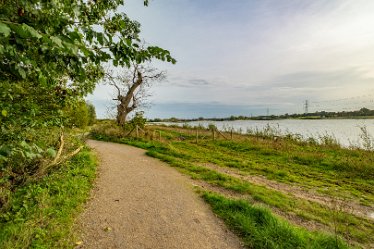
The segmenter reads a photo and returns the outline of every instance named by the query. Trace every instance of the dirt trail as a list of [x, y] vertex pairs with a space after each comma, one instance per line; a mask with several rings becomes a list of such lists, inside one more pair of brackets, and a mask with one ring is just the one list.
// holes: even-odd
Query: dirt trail
[[180, 249], [207, 248], [242, 248], [241, 243], [237, 237], [227, 230], [222, 222], [213, 214], [208, 205], [203, 202], [193, 191], [188, 179], [173, 169], [158, 160], [148, 157], [144, 154], [144, 150], [124, 145], [94, 141], [88, 141], [88, 145], [97, 150], [100, 160], [99, 175], [90, 200], [85, 211], [79, 220], [79, 225], [83, 233], [83, 243], [77, 248], [137, 248], [141, 249], [176, 248]]

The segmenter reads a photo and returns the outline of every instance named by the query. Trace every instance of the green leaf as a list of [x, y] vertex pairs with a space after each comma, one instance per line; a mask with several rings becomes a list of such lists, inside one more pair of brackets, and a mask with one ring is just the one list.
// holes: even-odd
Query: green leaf
[[75, 31], [76, 32], [71, 32], [69, 35], [69, 36], [72, 41], [76, 40], [80, 41], [81, 40], [81, 36], [79, 32]]
[[54, 158], [56, 155], [57, 154], [55, 149], [51, 148], [48, 148], [46, 151], [47, 155], [52, 158]]
[[6, 37], [8, 37], [10, 35], [11, 29], [5, 24], [0, 22], [0, 33], [4, 35]]
[[59, 46], [59, 47], [63, 47], [61, 39], [55, 36], [51, 36], [50, 38], [52, 42]]
[[38, 146], [35, 144], [34, 143], [33, 148], [38, 154], [41, 154], [43, 151], [43, 149]]
[[0, 162], [5, 162], [9, 160], [5, 157], [1, 155], [0, 156]]
[[103, 45], [104, 43], [104, 38], [102, 33], [98, 33], [97, 35], [97, 39], [100, 45]]
[[25, 148], [29, 148], [30, 146], [24, 141], [23, 141], [20, 143], [21, 147]]
[[38, 77], [39, 83], [41, 83], [42, 85], [46, 85], [47, 81], [47, 78], [41, 73], [40, 72]]
[[32, 27], [28, 25], [23, 23], [22, 25], [12, 25], [13, 29], [19, 37], [24, 38], [42, 38], [42, 35], [41, 35]]
[[24, 69], [20, 67], [17, 69], [20, 76], [24, 79], [26, 78], [26, 73]]
[[38, 155], [32, 152], [25, 151], [25, 157], [28, 159], [33, 159], [37, 158]]
[[6, 110], [2, 110], [1, 112], [2, 116], [7, 117], [8, 113]]
[[29, 33], [30, 36], [33, 37], [38, 38], [38, 39], [42, 37], [43, 36], [38, 33], [40, 32], [38, 32], [32, 27], [28, 25], [24, 24], [22, 24], [22, 28]]

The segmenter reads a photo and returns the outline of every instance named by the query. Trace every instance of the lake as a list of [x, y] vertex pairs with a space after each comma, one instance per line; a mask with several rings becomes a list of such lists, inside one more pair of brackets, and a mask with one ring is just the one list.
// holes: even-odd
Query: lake
[[[233, 129], [238, 132], [246, 133], [248, 129], [253, 130], [263, 130], [269, 126], [273, 129], [277, 130], [280, 134], [297, 134], [305, 138], [312, 137], [317, 139], [322, 136], [327, 135], [335, 137], [338, 142], [343, 146], [347, 147], [352, 145], [362, 147], [362, 140], [360, 137], [362, 134], [360, 127], [366, 127], [368, 132], [372, 137], [374, 134], [374, 119], [319, 119], [315, 120], [287, 119], [283, 120], [247, 120], [225, 121], [198, 121], [188, 122], [186, 123], [192, 126], [196, 126], [201, 125], [207, 128], [210, 123], [216, 125], [219, 130], [228, 130]], [[163, 123], [168, 125], [177, 123]], [[179, 123], [179, 125], [183, 125], [183, 123]]]

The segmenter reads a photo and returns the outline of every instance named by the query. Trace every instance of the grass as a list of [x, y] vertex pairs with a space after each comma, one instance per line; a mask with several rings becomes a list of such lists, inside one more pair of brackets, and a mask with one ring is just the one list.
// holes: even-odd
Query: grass
[[95, 175], [96, 167], [96, 159], [88, 149], [85, 149], [55, 170], [38, 181], [31, 182], [15, 190], [9, 201], [7, 210], [0, 214], [0, 248], [8, 249], [21, 248], [72, 248], [77, 239], [73, 228], [74, 221], [77, 215], [82, 208], [82, 204], [87, 200]]
[[162, 130], [162, 141], [149, 137], [138, 139], [122, 137], [122, 132], [110, 125], [111, 132], [107, 132], [109, 127], [101, 126], [93, 130], [92, 134], [95, 139], [124, 143], [147, 149], [147, 155], [161, 159], [177, 169], [193, 178], [221, 188], [245, 195], [249, 195], [254, 203], [259, 202], [288, 214], [297, 215], [301, 220], [317, 222], [329, 227], [328, 231], [339, 234], [352, 244], [358, 244], [364, 247], [374, 242], [374, 224], [369, 220], [341, 210], [341, 207], [331, 208], [321, 204], [296, 197], [290, 193], [283, 193], [276, 190], [257, 185], [241, 179], [200, 165], [207, 163], [226, 168], [234, 168], [243, 174], [261, 175], [271, 180], [301, 187], [307, 190], [318, 191], [334, 199], [342, 198], [369, 206], [374, 206], [374, 181], [373, 168], [374, 156], [372, 152], [356, 149], [345, 149], [335, 145], [320, 145], [313, 143], [301, 142], [286, 138], [275, 141], [274, 139], [254, 136], [246, 136], [235, 134], [233, 141], [220, 139], [213, 142], [209, 131], [199, 130], [200, 140], [196, 143], [194, 130], [171, 127], [159, 127], [153, 126], [149, 128], [152, 135], [152, 130]]
[[245, 245], [250, 248], [265, 249], [311, 248], [341, 248], [349, 248], [346, 244], [336, 237], [322, 233], [310, 232], [305, 229], [294, 227], [287, 222], [275, 216], [267, 209], [254, 206], [243, 200], [232, 200], [216, 194], [203, 191], [202, 196], [205, 201], [211, 205], [213, 212], [223, 219], [230, 228], [243, 239]]
[[296, 146], [289, 143], [283, 144], [281, 142], [277, 144], [266, 141], [243, 141], [239, 142], [225, 141], [220, 141], [215, 143], [210, 142], [194, 150], [205, 150], [216, 151], [215, 156], [200, 160], [231, 168], [236, 168], [244, 172], [263, 175], [270, 179], [286, 183], [296, 184], [303, 187], [316, 189], [321, 192], [329, 194], [334, 194], [346, 198], [363, 198], [359, 201], [363, 204], [373, 203], [374, 199], [374, 177], [373, 172], [374, 158], [372, 154], [365, 151], [340, 149], [342, 148], [331, 149], [327, 148], [323, 150], [317, 146]]
[[[362, 242], [368, 241], [374, 227], [371, 222], [341, 211], [337, 217], [336, 211], [328, 208], [320, 204], [297, 198], [291, 195], [287, 195], [265, 187], [252, 184], [234, 177], [229, 176], [204, 167], [191, 164], [175, 157], [176, 153], [169, 153], [162, 149], [163, 153], [157, 152], [157, 148], [149, 148], [147, 155], [157, 158], [170, 164], [171, 166], [176, 167], [182, 172], [190, 176], [194, 179], [202, 180], [213, 185], [222, 187], [229, 190], [244, 194], [248, 194], [252, 197], [254, 201], [261, 202], [287, 213], [295, 214], [300, 217], [307, 220], [312, 220], [331, 227], [331, 229], [335, 229], [341, 234], [345, 233], [347, 229], [346, 224], [350, 223], [350, 236], [353, 236], [357, 241]], [[337, 219], [338, 224], [335, 224]]]

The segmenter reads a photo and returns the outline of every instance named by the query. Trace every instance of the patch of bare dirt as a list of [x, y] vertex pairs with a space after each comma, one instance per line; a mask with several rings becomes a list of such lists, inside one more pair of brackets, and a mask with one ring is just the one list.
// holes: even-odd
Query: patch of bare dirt
[[193, 192], [189, 179], [164, 163], [144, 155], [144, 150], [124, 145], [95, 141], [88, 141], [88, 145], [96, 150], [100, 159], [99, 174], [92, 197], [88, 203], [85, 211], [79, 219], [78, 224], [83, 234], [83, 240], [76, 248], [119, 248], [144, 249], [148, 248], [157, 249], [172, 248], [184, 249], [243, 248], [240, 240], [227, 229], [221, 220], [214, 215], [207, 204]]
[[338, 198], [333, 198], [329, 196], [318, 194], [311, 190], [307, 190], [300, 187], [274, 181], [270, 180], [263, 176], [247, 175], [244, 174], [238, 170], [230, 168], [221, 167], [217, 165], [209, 163], [203, 163], [198, 165], [214, 170], [218, 172], [223, 173], [260, 186], [264, 186], [268, 188], [273, 189], [286, 194], [290, 194], [298, 198], [303, 199], [321, 204], [335, 210], [339, 210], [347, 212], [366, 219], [370, 219], [374, 220], [374, 216], [370, 215], [374, 213], [374, 209], [370, 207], [364, 206], [352, 201], [343, 200]]
[[268, 206], [264, 204], [254, 200], [251, 196], [246, 194], [242, 194], [222, 188], [222, 187], [212, 185], [203, 181], [196, 180], [192, 180], [194, 186], [198, 188], [198, 190], [202, 189], [208, 191], [218, 193], [230, 198], [234, 199], [238, 199], [246, 200], [253, 204], [271, 209], [271, 211], [281, 218], [285, 219], [291, 223], [301, 227], [303, 227], [309, 230], [316, 231], [320, 231], [322, 230], [332, 232], [334, 231], [331, 228], [323, 224], [319, 223], [315, 221], [307, 220], [300, 217], [293, 213], [288, 213], [284, 212], [277, 208]]

